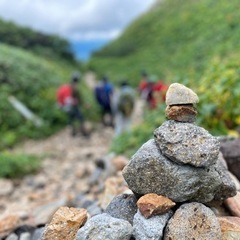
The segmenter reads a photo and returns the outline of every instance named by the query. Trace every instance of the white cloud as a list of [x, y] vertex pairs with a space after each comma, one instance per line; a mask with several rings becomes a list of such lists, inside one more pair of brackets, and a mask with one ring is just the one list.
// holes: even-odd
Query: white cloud
[[154, 0], [143, 0], [145, 1], [136, 0], [74, 0], [0, 0], [0, 17], [17, 22], [19, 24], [49, 33], [59, 34], [69, 39], [77, 39], [81, 40], [92, 39], [111, 39], [119, 35], [125, 26], [136, 17], [150, 7]]

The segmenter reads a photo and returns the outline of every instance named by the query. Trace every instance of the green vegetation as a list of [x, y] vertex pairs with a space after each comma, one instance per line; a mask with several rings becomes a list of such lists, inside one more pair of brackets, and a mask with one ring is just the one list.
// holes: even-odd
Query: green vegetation
[[189, 78], [193, 79], [198, 82], [210, 60], [216, 55], [220, 57], [226, 57], [234, 52], [239, 52], [240, 48], [239, 40], [240, 36], [239, 19], [240, 15], [239, 9], [239, 0], [234, 0], [230, 1], [224, 0], [218, 0], [217, 5], [215, 0], [201, 0], [197, 1], [189, 0], [182, 1], [176, 0], [166, 0], [158, 4], [148, 12], [132, 23], [120, 37], [95, 54], [89, 63], [92, 68], [101, 73], [104, 71], [114, 80], [128, 78], [135, 87], [138, 83], [140, 70], [144, 69], [149, 72], [157, 75], [168, 82], [178, 81], [182, 79]]
[[0, 178], [19, 178], [24, 176], [24, 175], [36, 172], [40, 167], [41, 159], [38, 157], [30, 155], [20, 155], [12, 154], [7, 152], [3, 152], [1, 153], [0, 154], [0, 167], [1, 165], [0, 172]]
[[129, 157], [132, 156], [141, 145], [150, 139], [153, 138], [153, 131], [162, 124], [165, 120], [165, 104], [163, 104], [159, 106], [157, 110], [153, 111], [146, 111], [144, 117], [144, 121], [141, 125], [135, 126], [131, 132], [126, 132], [122, 133], [119, 137], [115, 138], [113, 142], [110, 150], [118, 154], [124, 154]]
[[59, 37], [55, 35], [47, 35], [40, 32], [33, 31], [32, 29], [24, 27], [20, 27], [12, 22], [7, 22], [0, 19], [0, 30], [1, 42], [9, 45], [16, 46], [32, 51], [37, 54], [43, 56], [50, 58], [63, 58], [69, 61], [75, 62], [74, 56], [70, 48], [68, 41]]
[[200, 82], [201, 82], [198, 89], [198, 94], [200, 98], [198, 123], [211, 131], [214, 135], [232, 134], [236, 136], [238, 135], [236, 131], [240, 124], [240, 107], [239, 103], [240, 93], [240, 65], [239, 61], [238, 56], [233, 56], [224, 61], [219, 58], [215, 58], [207, 68]]
[[[197, 124], [207, 129], [214, 135], [225, 135], [229, 134], [239, 136], [236, 130], [240, 124], [240, 108], [238, 102], [240, 95], [239, 63], [240, 53], [240, 35], [239, 20], [240, 14], [238, 10], [240, 2], [236, 0], [231, 1], [221, 0], [217, 2], [213, 0], [201, 0], [197, 1], [189, 0], [182, 1], [176, 0], [166, 0], [162, 2], [158, 2], [155, 7], [131, 24], [119, 38], [95, 54], [89, 65], [101, 74], [103, 68], [111, 78], [116, 81], [122, 78], [128, 78], [132, 85], [137, 86], [139, 82], [141, 69], [156, 74], [168, 83], [177, 82], [182, 83], [191, 88], [200, 96], [200, 102], [197, 106], [198, 112]], [[124, 134], [114, 141], [112, 149], [120, 153], [126, 152], [131, 155], [139, 146], [152, 137], [153, 128], [157, 125], [145, 118], [143, 125], [136, 127], [132, 133]], [[159, 119], [159, 114], [164, 116], [164, 110], [160, 109], [150, 114], [152, 117], [158, 119], [158, 127], [165, 119]]]
[[[30, 52], [18, 48], [0, 44], [0, 94], [0, 126], [1, 134], [0, 149], [13, 146], [16, 143], [21, 139], [26, 138], [40, 138], [51, 134], [65, 125], [67, 121], [65, 114], [58, 109], [56, 102], [56, 89], [61, 83], [69, 81], [72, 71], [75, 70], [75, 66], [65, 61], [54, 61], [44, 58], [39, 57]], [[15, 110], [8, 100], [10, 95], [14, 96], [24, 104], [34, 113], [44, 121], [43, 126], [38, 128], [22, 117], [20, 113]], [[91, 112], [88, 107], [86, 113], [86, 118], [97, 119], [97, 107], [90, 91], [82, 81], [79, 85], [80, 89], [83, 94], [84, 101], [91, 104]]]

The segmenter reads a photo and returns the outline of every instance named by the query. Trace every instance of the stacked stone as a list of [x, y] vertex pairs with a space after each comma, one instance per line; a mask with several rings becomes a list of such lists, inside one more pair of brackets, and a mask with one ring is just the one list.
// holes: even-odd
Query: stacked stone
[[196, 126], [195, 121], [197, 112], [194, 106], [198, 101], [197, 95], [190, 89], [178, 83], [173, 83], [169, 88], [166, 95], [166, 114], [169, 120], [165, 121], [161, 126], [154, 131], [154, 138], [145, 143], [133, 156], [129, 163], [123, 170], [123, 175], [130, 189], [139, 196], [149, 193], [154, 193], [165, 196], [176, 202], [195, 201], [203, 203], [207, 203], [213, 200], [222, 200], [235, 195], [236, 191], [235, 186], [227, 172], [226, 166], [223, 164], [222, 157], [219, 150], [220, 144], [217, 138], [212, 136], [203, 128]]
[[173, 83], [169, 88], [166, 95], [166, 115], [168, 119], [158, 128], [154, 132], [154, 138], [145, 143], [132, 157], [129, 163], [123, 170], [123, 175], [129, 187], [134, 194], [123, 194], [113, 199], [103, 214], [98, 215], [92, 218], [78, 231], [77, 240], [92, 239], [128, 240], [133, 239], [140, 240], [154, 239], [175, 240], [180, 239], [217, 240], [222, 239], [220, 222], [211, 209], [205, 205], [228, 198], [236, 194], [236, 188], [230, 177], [224, 160], [219, 150], [220, 146], [218, 139], [212, 136], [204, 129], [195, 125], [197, 112], [195, 106], [199, 100], [197, 95], [190, 89], [178, 83]]

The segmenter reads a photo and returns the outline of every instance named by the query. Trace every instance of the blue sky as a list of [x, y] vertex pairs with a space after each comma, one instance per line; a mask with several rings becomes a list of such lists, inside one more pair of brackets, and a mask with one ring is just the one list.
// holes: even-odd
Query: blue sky
[[4, 0], [0, 0], [0, 17], [4, 19], [13, 21], [21, 25], [30, 27], [37, 30], [52, 34], [57, 34], [68, 39], [68, 40], [72, 42], [75, 49], [82, 49], [82, 54], [81, 58], [85, 58], [91, 51], [91, 45], [94, 49], [100, 47], [104, 44], [119, 36], [123, 30], [131, 21], [144, 12], [156, 1], [154, 0], [87, 0]]

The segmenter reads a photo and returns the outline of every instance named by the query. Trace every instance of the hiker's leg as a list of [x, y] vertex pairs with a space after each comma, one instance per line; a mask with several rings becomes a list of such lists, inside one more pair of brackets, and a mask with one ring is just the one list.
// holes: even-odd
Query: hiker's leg
[[71, 128], [71, 135], [74, 136], [76, 135], [76, 129], [74, 123], [75, 118], [74, 113], [75, 112], [71, 109], [67, 114], [68, 114], [68, 122]]
[[123, 127], [123, 118], [121, 113], [117, 113], [115, 117], [115, 136], [117, 136], [122, 133]]
[[82, 112], [80, 108], [76, 107], [75, 112], [75, 116], [78, 121], [79, 121], [80, 125], [80, 131], [83, 136], [89, 136], [89, 134], [86, 129], [84, 117]]

